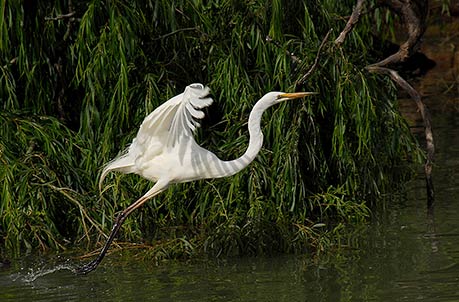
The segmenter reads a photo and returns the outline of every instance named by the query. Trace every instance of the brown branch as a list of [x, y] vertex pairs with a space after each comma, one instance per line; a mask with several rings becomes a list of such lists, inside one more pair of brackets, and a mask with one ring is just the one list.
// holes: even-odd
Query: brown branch
[[295, 83], [295, 87], [297, 87], [300, 85], [304, 84], [305, 81], [310, 77], [317, 67], [323, 47], [328, 39], [328, 38], [333, 30], [334, 29], [330, 29], [325, 36], [321, 43], [319, 47], [313, 64], [307, 72], [302, 76], [300, 80], [299, 80]]
[[[72, 31], [73, 27], [73, 23], [75, 20], [75, 18], [70, 18], [68, 22], [67, 23], [67, 29], [63, 39], [65, 41], [68, 39]], [[72, 0], [68, 0], [68, 4], [69, 10], [71, 13], [67, 14], [68, 15], [72, 14], [73, 17], [74, 12], [73, 3], [72, 5]]]
[[406, 91], [415, 102], [423, 120], [425, 133], [427, 157], [424, 168], [426, 180], [428, 203], [429, 209], [432, 205], [434, 200], [434, 192], [432, 179], [431, 175], [435, 149], [432, 129], [430, 112], [422, 100], [421, 96], [418, 91], [411, 86], [404, 78], [399, 75], [397, 71], [388, 68], [372, 65], [365, 67], [369, 72], [381, 74], [389, 75], [393, 81], [397, 83], [402, 89]]
[[[323, 39], [320, 44], [313, 64], [305, 74], [300, 79], [295, 82], [295, 87], [298, 88], [298, 86], [302, 85], [312, 74], [315, 70], [317, 68], [321, 53], [326, 41], [327, 41], [333, 29], [330, 29], [327, 33]], [[286, 54], [289, 55], [293, 63], [300, 64], [302, 63], [302, 60], [295, 55], [294, 53], [287, 50], [285, 50]], [[276, 47], [281, 48], [283, 47], [278, 42], [273, 39], [269, 35], [267, 36], [266, 37], [266, 41], [270, 43], [273, 43]]]
[[7, 64], [3, 65], [3, 67], [4, 69], [8, 68], [9, 65], [13, 65], [17, 63], [18, 57], [14, 57], [14, 58], [10, 60]]
[[55, 17], [45, 17], [44, 19], [47, 21], [55, 21], [64, 19], [73, 17], [73, 14], [74, 16], [76, 12], [75, 11], [71, 11], [73, 12], [70, 12], [66, 14], [59, 15]]
[[[302, 60], [297, 57], [294, 53], [289, 51], [290, 50], [285, 50], [286, 54], [290, 56], [291, 60], [294, 62], [292, 63], [301, 64], [302, 62]], [[278, 41], [274, 40], [271, 36], [267, 35], [265, 39], [267, 42], [272, 43], [277, 47], [281, 49], [283, 48]]]
[[153, 39], [154, 41], [163, 39], [181, 32], [190, 31], [196, 31], [200, 32], [198, 27], [192, 27], [188, 28], [181, 28], [171, 32], [158, 37]]
[[386, 7], [399, 16], [406, 28], [408, 35], [407, 40], [401, 44], [398, 51], [394, 54], [393, 54], [379, 62], [371, 65], [380, 67], [403, 62], [407, 59], [416, 51], [426, 28], [426, 24], [425, 20], [427, 13], [427, 5], [421, 1], [409, 1], [409, 4], [402, 0], [391, 0], [389, 1], [380, 1], [381, 5]]
[[[426, 18], [428, 10], [427, 0], [421, 0], [417, 1], [411, 0], [379, 0], [378, 4], [387, 8], [399, 16], [407, 30], [408, 36], [407, 40], [402, 44], [397, 52], [378, 62], [365, 67], [369, 72], [387, 75], [403, 89], [409, 94], [416, 104], [423, 120], [425, 132], [427, 157], [424, 167], [426, 181], [428, 208], [431, 209], [434, 201], [434, 191], [431, 173], [435, 149], [430, 114], [428, 109], [422, 100], [421, 95], [402, 77], [394, 70], [383, 66], [406, 61], [417, 48], [426, 28]], [[338, 46], [342, 44], [351, 30], [358, 21], [362, 11], [364, 0], [357, 0], [357, 3], [345, 27], [335, 42]]]
[[357, 0], [357, 3], [353, 10], [353, 11], [345, 27], [338, 37], [335, 41], [335, 44], [339, 46], [343, 43], [346, 38], [348, 34], [353, 28], [354, 26], [358, 21], [362, 11], [364, 2], [366, 0]]

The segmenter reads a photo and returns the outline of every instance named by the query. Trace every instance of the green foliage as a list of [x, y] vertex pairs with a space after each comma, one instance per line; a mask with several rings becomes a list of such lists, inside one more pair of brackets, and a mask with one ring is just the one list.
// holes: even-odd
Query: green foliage
[[[208, 111], [197, 141], [224, 160], [242, 155], [249, 141], [245, 122], [256, 99], [271, 90], [293, 91], [296, 81], [306, 72], [314, 60], [321, 39], [330, 28], [339, 29], [345, 25], [342, 16], [349, 15], [354, 1], [309, 1], [305, 2], [220, 0], [90, 1], [22, 2], [1, 0], [0, 5], [0, 122], [0, 181], [1, 185], [0, 236], [8, 249], [19, 253], [22, 248], [63, 248], [66, 243], [99, 242], [110, 228], [114, 214], [142, 195], [152, 184], [134, 175], [109, 175], [102, 196], [97, 190], [100, 168], [131, 142], [144, 116], [192, 82], [201, 82], [211, 87], [215, 103]], [[364, 23], [353, 31], [342, 48], [327, 44], [319, 66], [302, 90], [316, 91], [320, 94], [307, 100], [289, 102], [268, 111], [263, 118], [265, 145], [257, 159], [241, 173], [229, 178], [176, 185], [132, 215], [123, 226], [120, 240], [141, 240], [151, 243], [151, 257], [179, 257], [204, 252], [218, 255], [301, 251], [313, 246], [320, 250], [330, 239], [323, 232], [342, 229], [343, 224], [364, 221], [369, 214], [368, 201], [392, 188], [406, 175], [406, 160], [416, 161], [421, 154], [397, 108], [395, 90], [389, 81], [365, 73], [362, 69], [372, 58], [369, 19], [362, 18]], [[76, 12], [72, 17], [55, 18], [70, 11]], [[265, 41], [268, 34], [281, 46]], [[294, 61], [289, 53], [294, 53], [299, 60]]]

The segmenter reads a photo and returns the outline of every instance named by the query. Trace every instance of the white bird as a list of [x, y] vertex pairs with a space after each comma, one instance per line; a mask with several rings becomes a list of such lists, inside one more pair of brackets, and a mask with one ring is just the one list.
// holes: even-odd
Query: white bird
[[137, 134], [132, 143], [124, 153], [107, 164], [103, 170], [99, 183], [100, 188], [104, 179], [109, 172], [114, 171], [125, 173], [134, 173], [154, 182], [154, 186], [135, 202], [121, 212], [115, 220], [110, 234], [104, 246], [96, 259], [77, 269], [76, 272], [85, 274], [95, 269], [102, 260], [125, 219], [129, 214], [142, 205], [148, 200], [162, 192], [172, 184], [192, 181], [200, 179], [217, 178], [234, 175], [249, 165], [260, 151], [263, 141], [263, 136], [260, 126], [262, 114], [267, 108], [286, 100], [299, 98], [315, 94], [311, 92], [286, 93], [282, 92], [270, 92], [264, 95], [254, 106], [249, 116], [248, 127], [250, 137], [248, 149], [242, 156], [234, 160], [224, 161], [218, 158], [214, 153], [199, 146], [194, 139], [193, 133], [199, 125], [197, 119], [202, 119], [204, 115], [203, 108], [212, 104], [213, 100], [209, 96], [210, 89], [201, 84], [191, 84], [185, 88], [184, 92], [172, 98], [157, 108], [144, 119]]

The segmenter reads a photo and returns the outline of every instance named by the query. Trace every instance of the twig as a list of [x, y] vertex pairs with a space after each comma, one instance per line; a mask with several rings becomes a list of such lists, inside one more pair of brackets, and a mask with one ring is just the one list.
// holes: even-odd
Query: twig
[[77, 12], [74, 11], [70, 12], [66, 14], [59, 15], [55, 17], [45, 17], [44, 19], [47, 21], [54, 21], [61, 20], [67, 18], [71, 18], [74, 14], [75, 16], [75, 13]]
[[[291, 60], [294, 62], [292, 63], [301, 64], [302, 62], [302, 60], [297, 57], [294, 53], [289, 51], [290, 50], [285, 50], [286, 54], [290, 56]], [[274, 40], [271, 36], [267, 35], [265, 39], [267, 42], [272, 43], [277, 47], [281, 49], [283, 48], [278, 41]]]
[[[66, 41], [70, 35], [71, 31], [72, 31], [72, 27], [73, 23], [75, 20], [75, 18], [70, 18], [67, 24], [67, 29], [65, 34], [63, 40]], [[72, 0], [68, 0], [68, 7], [70, 12], [72, 12], [73, 13], [68, 13], [73, 15], [74, 11], [73, 4], [72, 5]]]
[[347, 35], [358, 21], [362, 11], [364, 0], [357, 0], [357, 3], [345, 27], [338, 37], [335, 41], [335, 44], [339, 46], [343, 43], [347, 36]]
[[404, 1], [395, 0], [385, 1], [381, 4], [387, 7], [401, 18], [402, 22], [406, 28], [408, 35], [407, 40], [401, 44], [398, 51], [377, 63], [371, 65], [381, 67], [402, 62], [409, 58], [413, 52], [415, 52], [425, 30], [425, 17], [427, 14], [426, 7], [422, 6], [421, 0], [418, 4], [416, 8], [414, 4], [410, 5], [406, 5]]
[[301, 78], [301, 79], [296, 82], [295, 85], [297, 87], [300, 85], [304, 84], [304, 83], [312, 74], [315, 70], [317, 68], [321, 53], [322, 53], [322, 49], [328, 39], [329, 36], [333, 30], [334, 29], [330, 29], [325, 36], [320, 45], [316, 56], [313, 64], [310, 68]]
[[87, 226], [85, 222], [85, 218], [89, 221], [92, 226], [96, 228], [99, 232], [105, 235], [105, 234], [96, 222], [90, 218], [90, 217], [85, 210], [82, 204], [75, 198], [68, 192], [70, 192], [74, 193], [74, 190], [73, 190], [69, 188], [61, 187], [57, 187], [51, 184], [47, 184], [50, 188], [62, 194], [68, 199], [77, 205], [79, 209], [83, 225], [85, 236], [89, 238], [89, 234]]
[[154, 40], [160, 40], [165, 38], [171, 36], [180, 32], [189, 31], [198, 31], [198, 27], [192, 27], [188, 28], [184, 28], [178, 29], [169, 33], [163, 35], [153, 39]]
[[2, 67], [5, 69], [9, 66], [7, 65], [12, 65], [17, 63], [18, 57], [15, 57], [9, 61], [10, 62], [6, 64]]

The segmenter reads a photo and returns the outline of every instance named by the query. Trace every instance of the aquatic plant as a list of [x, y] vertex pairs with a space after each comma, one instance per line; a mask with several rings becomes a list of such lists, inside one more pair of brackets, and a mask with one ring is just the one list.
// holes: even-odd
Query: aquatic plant
[[[297, 87], [296, 83], [312, 65], [322, 40], [330, 28], [339, 29], [346, 21], [341, 17], [351, 13], [353, 1], [313, 1], [289, 3], [280, 0], [220, 1], [181, 0], [171, 1], [93, 1], [15, 2], [1, 0], [0, 11], [0, 162], [0, 239], [9, 250], [19, 254], [22, 249], [60, 249], [68, 246], [101, 243], [116, 213], [142, 195], [152, 184], [134, 175], [109, 175], [102, 195], [98, 191], [98, 177], [102, 167], [131, 141], [146, 114], [193, 82], [203, 82], [211, 88], [216, 103], [209, 108], [197, 141], [223, 159], [235, 158], [244, 152], [248, 142], [247, 115], [256, 100], [270, 90], [291, 91], [295, 89], [318, 92], [319, 96], [306, 101], [288, 103], [270, 111], [263, 117], [264, 147], [254, 163], [234, 177], [173, 186], [132, 215], [123, 226], [119, 241], [146, 242], [153, 258], [182, 257], [204, 252], [211, 254], [248, 254], [302, 251], [312, 247], [320, 251], [331, 239], [323, 234], [347, 223], [363, 221], [368, 217], [370, 202], [380, 194], [394, 188], [409, 170], [407, 162], [420, 160], [422, 153], [397, 109], [396, 91], [390, 81], [366, 73], [363, 69], [378, 53], [372, 51], [373, 38], [368, 26], [357, 27], [340, 49], [326, 42], [318, 67], [305, 84]], [[367, 26], [371, 22], [364, 17], [362, 21]]]

